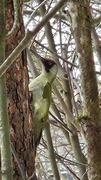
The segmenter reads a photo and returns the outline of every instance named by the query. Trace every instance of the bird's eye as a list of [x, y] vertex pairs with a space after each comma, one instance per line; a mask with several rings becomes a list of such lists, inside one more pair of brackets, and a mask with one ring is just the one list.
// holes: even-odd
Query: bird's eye
[[50, 61], [48, 61], [49, 66], [53, 65], [52, 64], [52, 62]]
[[46, 72], [49, 72], [52, 67], [56, 64], [54, 61], [48, 59], [44, 59], [43, 63], [45, 67]]

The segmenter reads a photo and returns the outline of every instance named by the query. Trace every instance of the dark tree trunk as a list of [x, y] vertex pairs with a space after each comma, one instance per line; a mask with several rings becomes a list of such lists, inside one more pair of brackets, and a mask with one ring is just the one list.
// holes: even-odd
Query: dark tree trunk
[[[29, 98], [28, 85], [29, 81], [28, 76], [27, 62], [26, 55], [26, 50], [24, 50], [17, 59], [15, 63], [10, 67], [6, 74], [7, 79], [7, 83], [8, 103], [9, 116], [11, 127], [11, 137], [13, 146], [19, 159], [27, 178], [28, 177], [30, 176], [34, 173], [35, 169], [35, 159], [33, 145], [33, 137], [31, 121], [32, 121], [31, 114]], [[22, 0], [18, 0], [19, 11], [19, 15], [17, 24], [16, 29], [12, 36], [7, 39], [6, 46], [6, 57], [10, 56], [9, 55], [15, 48], [24, 36], [24, 29], [22, 15]], [[14, 20], [14, 13], [13, 0], [8, 0], [6, 6], [6, 28], [7, 32], [12, 28]], [[14, 179], [18, 180], [22, 179], [18, 166], [17, 161], [16, 163], [15, 158], [13, 158], [14, 160], [14, 164], [13, 162], [14, 168]], [[35, 180], [35, 175], [34, 178]]]

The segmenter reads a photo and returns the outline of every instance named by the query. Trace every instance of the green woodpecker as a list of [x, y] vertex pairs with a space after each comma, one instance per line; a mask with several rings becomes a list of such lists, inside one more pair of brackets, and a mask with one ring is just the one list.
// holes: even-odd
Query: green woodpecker
[[42, 136], [42, 131], [45, 126], [45, 122], [47, 121], [50, 104], [51, 98], [52, 89], [51, 91], [51, 86], [56, 76], [58, 68], [57, 69], [57, 65], [53, 60], [44, 58], [40, 56], [40, 55], [35, 52], [32, 51], [36, 57], [40, 60], [42, 67], [42, 71], [40, 75], [33, 80], [32, 81], [29, 85], [29, 91], [31, 91], [32, 92], [33, 100], [34, 113], [33, 114], [33, 122], [34, 138], [35, 146], [37, 146], [39, 144], [41, 136]]

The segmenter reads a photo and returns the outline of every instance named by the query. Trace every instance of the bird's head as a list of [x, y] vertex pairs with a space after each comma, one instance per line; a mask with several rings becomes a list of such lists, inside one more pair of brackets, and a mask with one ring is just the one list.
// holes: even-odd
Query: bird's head
[[31, 51], [40, 61], [42, 65], [42, 73], [41, 74], [47, 78], [47, 79], [50, 83], [53, 82], [54, 78], [55, 79], [58, 69], [56, 62], [50, 59], [41, 57], [36, 51], [31, 50]]
[[51, 82], [55, 79], [58, 69], [56, 62], [50, 59], [43, 58], [41, 59], [42, 65], [42, 74], [45, 76], [47, 76], [48, 80]]

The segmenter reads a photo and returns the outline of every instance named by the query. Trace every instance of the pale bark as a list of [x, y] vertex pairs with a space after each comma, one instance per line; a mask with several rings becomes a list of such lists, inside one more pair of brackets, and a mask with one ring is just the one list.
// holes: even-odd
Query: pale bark
[[72, 19], [72, 25], [76, 46], [76, 47], [78, 55], [80, 68], [81, 74], [81, 84], [83, 93], [84, 101], [84, 116], [82, 116], [81, 120], [81, 124], [83, 129], [87, 144], [88, 160], [88, 175], [90, 180], [100, 180], [101, 178], [101, 122], [99, 104], [98, 94], [98, 90], [96, 76], [94, 64], [92, 47], [91, 32], [91, 23], [89, 14], [88, 9], [88, 4], [86, 0], [81, 0], [75, 3], [70, 3], [70, 12]]

